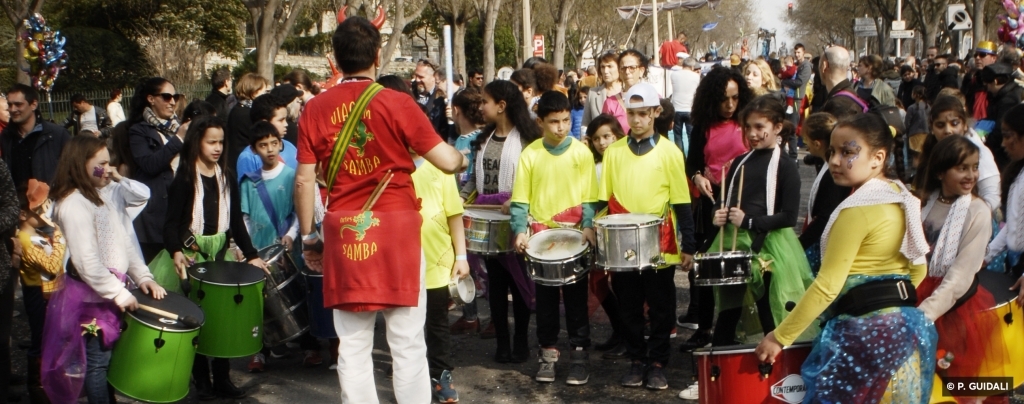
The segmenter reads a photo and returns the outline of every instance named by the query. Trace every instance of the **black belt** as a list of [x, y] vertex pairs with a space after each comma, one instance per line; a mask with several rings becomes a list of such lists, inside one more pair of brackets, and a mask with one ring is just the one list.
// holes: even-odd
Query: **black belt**
[[837, 302], [835, 315], [845, 314], [853, 316], [860, 316], [877, 310], [894, 307], [915, 307], [917, 302], [916, 291], [910, 280], [882, 280], [863, 284], [851, 289]]
[[979, 284], [979, 278], [976, 273], [972, 283], [967, 291], [961, 297], [956, 300], [954, 304], [947, 312], [951, 312], [955, 310], [961, 306], [965, 303], [976, 294]]

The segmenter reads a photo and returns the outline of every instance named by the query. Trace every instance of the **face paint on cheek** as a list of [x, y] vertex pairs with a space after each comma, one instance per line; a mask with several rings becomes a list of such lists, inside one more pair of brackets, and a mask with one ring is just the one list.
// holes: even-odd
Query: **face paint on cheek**
[[859, 159], [859, 154], [862, 149], [863, 148], [856, 143], [856, 141], [850, 141], [844, 143], [844, 148], [855, 152], [855, 154], [849, 158], [848, 157], [847, 164], [847, 168], [852, 170], [852, 166], [855, 160]]
[[99, 178], [103, 178], [104, 177], [106, 172], [104, 168], [101, 166], [98, 166], [94, 167], [92, 175], [95, 177]]

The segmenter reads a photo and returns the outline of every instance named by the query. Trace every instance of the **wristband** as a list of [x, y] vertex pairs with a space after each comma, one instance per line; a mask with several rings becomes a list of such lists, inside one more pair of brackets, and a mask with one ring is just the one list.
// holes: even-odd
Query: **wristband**
[[464, 255], [456, 255], [455, 260], [458, 261], [467, 261], [467, 255], [463, 254]]
[[319, 239], [319, 236], [317, 232], [313, 232], [311, 233], [306, 235], [302, 237], [302, 241], [314, 241]]

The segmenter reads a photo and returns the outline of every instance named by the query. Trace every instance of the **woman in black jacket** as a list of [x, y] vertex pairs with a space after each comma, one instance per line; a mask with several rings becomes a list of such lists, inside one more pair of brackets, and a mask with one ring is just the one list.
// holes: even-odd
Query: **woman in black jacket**
[[267, 79], [252, 73], [248, 73], [242, 76], [236, 85], [234, 94], [238, 100], [238, 104], [228, 112], [226, 119], [226, 134], [227, 166], [233, 170], [237, 165], [237, 158], [244, 149], [249, 146], [249, 139], [253, 122], [250, 117], [251, 106], [254, 100], [271, 89], [271, 84]]
[[131, 154], [130, 159], [122, 157], [121, 161], [130, 161], [131, 178], [148, 186], [151, 192], [151, 197], [146, 207], [134, 221], [135, 231], [142, 250], [144, 259], [149, 263], [164, 247], [163, 230], [167, 208], [168, 190], [173, 179], [178, 157], [188, 125], [180, 125], [178, 118], [174, 113], [177, 103], [181, 98], [170, 81], [159, 77], [153, 77], [145, 80], [137, 87], [132, 100], [127, 140]]

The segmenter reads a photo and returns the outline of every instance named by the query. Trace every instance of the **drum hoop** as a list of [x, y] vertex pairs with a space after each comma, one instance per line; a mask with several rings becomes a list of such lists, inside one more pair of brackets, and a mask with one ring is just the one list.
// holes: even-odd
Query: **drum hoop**
[[499, 223], [510, 222], [512, 217], [509, 215], [500, 214], [503, 216], [508, 216], [508, 218], [501, 218], [497, 219], [478, 216], [473, 216], [474, 213], [487, 212], [489, 211], [486, 211], [470, 209], [466, 209], [464, 212], [464, 218], [468, 218], [472, 221], [493, 222]]
[[[258, 255], [269, 265], [273, 265], [279, 262], [281, 258], [288, 251], [281, 245], [270, 245], [258, 251]], [[275, 249], [279, 249], [279, 251], [271, 256], [264, 259], [262, 252], [265, 251], [270, 251]]]
[[[754, 353], [757, 346], [756, 344], [745, 344], [743, 345], [738, 345], [719, 347], [715, 347], [701, 348], [693, 351], [692, 356], [707, 356], [716, 355]], [[813, 346], [812, 342], [796, 342], [791, 345], [783, 347], [782, 350], [787, 350], [807, 347], [808, 348], [812, 348]]]
[[190, 278], [202, 282], [203, 285], [226, 286], [227, 287], [240, 286], [238, 287], [250, 286], [262, 283], [267, 283], [265, 278], [254, 282], [242, 283], [234, 282], [236, 283], [222, 283], [209, 281], [202, 279], [196, 277], [191, 274], [188, 274]]
[[748, 251], [725, 251], [721, 253], [716, 251], [714, 252], [709, 252], [697, 253], [694, 257], [694, 259], [723, 259], [752, 258], [756, 256], [753, 253]]
[[723, 286], [749, 283], [752, 277], [750, 276], [746, 276], [742, 277], [717, 278], [709, 279], [695, 279], [694, 283], [697, 286]]
[[449, 292], [453, 300], [460, 304], [470, 304], [468, 303], [474, 299], [467, 301], [463, 299], [460, 293], [458, 293], [458, 286], [460, 282], [468, 282], [473, 285], [473, 296], [475, 299], [475, 284], [472, 283], [471, 277], [468, 277], [464, 279], [459, 279], [451, 278], [448, 286]]
[[[205, 318], [203, 318], [202, 324], [198, 327], [191, 329], [170, 329], [165, 326], [163, 327], [157, 327], [152, 325], [135, 315], [135, 312], [127, 311], [126, 310], [126, 314], [134, 319], [144, 326], [151, 329], [161, 331], [167, 333], [188, 333], [198, 331], [205, 323]], [[176, 323], [181, 324], [180, 321], [175, 320]], [[160, 318], [165, 318], [167, 317], [160, 316]]]
[[591, 252], [591, 248], [588, 246], [585, 250], [570, 257], [564, 259], [554, 260], [545, 260], [540, 258], [536, 258], [530, 255], [528, 250], [525, 255], [525, 259], [530, 262], [533, 263], [549, 265], [565, 264], [577, 261], [585, 256]]
[[[594, 218], [594, 226], [601, 228], [643, 228], [660, 225], [665, 219], [652, 214], [640, 214], [626, 213], [624, 214], [618, 214], [608, 215], [601, 218]], [[628, 216], [626, 215], [637, 216], [649, 216], [653, 218], [649, 221], [636, 223], [601, 223], [605, 220], [619, 216]]]
[[[530, 248], [527, 248], [524, 255], [527, 260], [543, 264], [562, 264], [574, 261], [580, 259], [591, 251], [591, 247], [587, 244], [583, 250], [567, 258], [554, 260], [548, 260], [530, 255]], [[570, 233], [579, 235], [580, 239], [584, 239], [582, 235], [582, 231], [569, 228], [555, 228], [541, 231], [536, 233], [528, 239], [527, 244], [529, 247], [529, 240], [541, 235], [549, 232], [554, 233]]]

